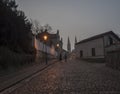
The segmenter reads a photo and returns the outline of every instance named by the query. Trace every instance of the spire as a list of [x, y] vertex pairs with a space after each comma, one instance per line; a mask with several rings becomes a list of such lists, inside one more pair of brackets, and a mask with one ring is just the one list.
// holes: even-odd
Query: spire
[[67, 49], [70, 54], [71, 51], [71, 46], [70, 41], [68, 36], [68, 40]]
[[75, 35], [75, 45], [77, 43], [77, 39]]
[[57, 35], [59, 35], [59, 30], [57, 30]]
[[61, 42], [63, 42], [62, 36], [61, 38]]
[[63, 48], [63, 41], [62, 36], [60, 41], [61, 45], [61, 48]]
[[75, 42], [74, 47], [75, 49], [75, 44], [77, 43], [77, 39], [75, 35]]

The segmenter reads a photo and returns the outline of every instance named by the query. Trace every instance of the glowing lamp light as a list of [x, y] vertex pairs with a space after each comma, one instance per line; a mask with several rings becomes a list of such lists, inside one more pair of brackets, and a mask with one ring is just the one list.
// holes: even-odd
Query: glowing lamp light
[[45, 41], [49, 38], [48, 37], [47, 35], [43, 35], [45, 36], [43, 37]]
[[59, 44], [57, 44], [57, 47], [59, 47]]

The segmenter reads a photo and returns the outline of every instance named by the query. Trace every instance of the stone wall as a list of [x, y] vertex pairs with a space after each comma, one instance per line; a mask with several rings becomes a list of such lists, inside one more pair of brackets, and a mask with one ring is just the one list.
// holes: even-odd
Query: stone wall
[[[54, 46], [48, 47], [50, 46], [46, 45], [38, 40], [38, 39], [35, 38], [34, 43], [35, 48], [37, 51], [36, 57], [37, 55], [37, 57], [41, 57], [41, 59], [44, 55], [42, 54], [47, 53], [49, 57], [55, 57], [57, 56], [57, 52], [55, 51], [55, 47]], [[52, 56], [50, 56], [50, 55], [51, 55]]]
[[107, 52], [106, 59], [106, 65], [112, 68], [120, 70], [120, 49], [118, 49], [116, 50]]

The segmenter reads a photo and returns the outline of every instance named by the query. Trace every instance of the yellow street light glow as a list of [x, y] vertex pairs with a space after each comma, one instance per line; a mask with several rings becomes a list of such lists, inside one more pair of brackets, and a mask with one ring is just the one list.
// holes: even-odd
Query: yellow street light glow
[[47, 35], [43, 35], [45, 36], [43, 37], [45, 41], [48, 39]]
[[59, 44], [57, 44], [57, 47], [59, 47]]

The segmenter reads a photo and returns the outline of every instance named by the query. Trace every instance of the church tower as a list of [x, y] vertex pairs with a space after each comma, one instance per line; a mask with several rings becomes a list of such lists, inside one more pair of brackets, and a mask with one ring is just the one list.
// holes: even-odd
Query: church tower
[[75, 44], [77, 43], [77, 39], [75, 35], [75, 42], [74, 47], [75, 49]]
[[61, 48], [63, 48], [63, 40], [61, 36]]
[[71, 44], [68, 36], [68, 40], [67, 49], [70, 54], [71, 51]]

